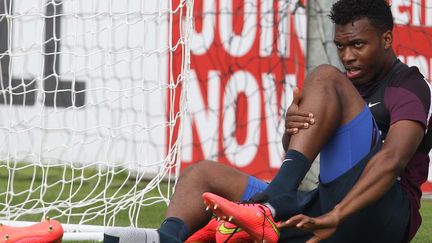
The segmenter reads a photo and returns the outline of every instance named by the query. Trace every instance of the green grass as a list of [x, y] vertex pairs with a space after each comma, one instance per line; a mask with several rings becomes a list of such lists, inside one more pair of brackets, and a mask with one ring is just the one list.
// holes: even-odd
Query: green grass
[[423, 199], [422, 202], [421, 212], [423, 220], [422, 224], [417, 234], [413, 240], [412, 243], [428, 243], [432, 242], [432, 200], [430, 199]]
[[[150, 181], [140, 180], [130, 175], [124, 170], [119, 170], [107, 172], [103, 170], [99, 171], [92, 168], [77, 168], [71, 171], [70, 167], [58, 166], [47, 169], [39, 166], [15, 165], [15, 170], [10, 170], [11, 166], [0, 165], [0, 216], [4, 218], [6, 211], [18, 204], [23, 208], [33, 208], [42, 206], [41, 200], [33, 200], [37, 197], [48, 203], [58, 202], [81, 201], [92, 197], [97, 198], [104, 195], [113, 197], [112, 203], [116, 204], [122, 196], [129, 195], [131, 190], [137, 192], [146, 188]], [[65, 216], [70, 212], [75, 213], [86, 212], [94, 217], [85, 224], [103, 225], [105, 223], [113, 224], [115, 219], [115, 226], [127, 226], [131, 224], [129, 217], [129, 213], [139, 209], [140, 213], [135, 214], [138, 219], [138, 226], [146, 228], [157, 228], [162, 221], [166, 210], [166, 203], [155, 198], [160, 196], [160, 192], [167, 192], [167, 184], [162, 182], [160, 190], [155, 189], [147, 193], [139, 199], [115, 208], [109, 212], [97, 214], [97, 210], [90, 210], [95, 207], [102, 208], [108, 202], [104, 200], [94, 202], [89, 206], [76, 207], [68, 211], [68, 207], [58, 206], [61, 210], [47, 210], [46, 215], [57, 218], [61, 223], [78, 223], [83, 219], [79, 216]], [[424, 199], [422, 203], [422, 209], [423, 223], [418, 233], [412, 242], [417, 243], [423, 243], [432, 242], [432, 200]], [[38, 212], [18, 217], [15, 220], [39, 221], [44, 214]], [[70, 191], [74, 191], [71, 197]], [[131, 199], [128, 196], [125, 200]], [[13, 191], [13, 193], [5, 193]]]

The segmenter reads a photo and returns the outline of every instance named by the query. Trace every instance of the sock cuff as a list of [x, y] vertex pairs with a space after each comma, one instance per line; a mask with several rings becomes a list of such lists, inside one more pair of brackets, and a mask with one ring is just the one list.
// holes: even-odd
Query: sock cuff
[[[298, 151], [290, 149], [286, 153], [282, 164], [279, 170], [280, 171], [287, 173], [286, 175], [292, 175], [290, 176], [296, 175], [301, 177], [299, 182], [303, 179], [304, 175], [308, 172], [312, 164], [312, 163], [305, 155]], [[293, 172], [293, 166], [297, 172]]]
[[189, 231], [188, 227], [187, 226], [184, 222], [184, 221], [179, 218], [175, 217], [168, 217], [162, 222], [161, 226], [158, 231], [163, 233], [164, 234], [172, 235], [176, 238], [181, 239], [183, 242], [188, 237]]
[[288, 149], [286, 153], [283, 162], [289, 161], [293, 161], [310, 162], [306, 165], [310, 165], [311, 163], [311, 161], [302, 153], [298, 151], [293, 149]]
[[185, 224], [184, 221], [179, 218], [175, 217], [169, 217], [165, 219], [162, 223], [163, 224], [167, 222], [172, 222], [180, 224]]

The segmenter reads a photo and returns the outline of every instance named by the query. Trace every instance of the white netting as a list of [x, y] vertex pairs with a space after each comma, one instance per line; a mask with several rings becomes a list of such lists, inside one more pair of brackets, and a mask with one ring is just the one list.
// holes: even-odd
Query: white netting
[[115, 225], [117, 217], [128, 217], [131, 224], [137, 225], [138, 218], [143, 218], [144, 206], [167, 200], [172, 192], [172, 184], [162, 188], [160, 183], [164, 178], [173, 179], [178, 168], [179, 140], [177, 133], [181, 128], [180, 123], [184, 115], [184, 98], [181, 87], [188, 75], [189, 59], [188, 37], [191, 27], [191, 11], [193, 0], [164, 1], [154, 0], [101, 1], [97, 0], [0, 0], [0, 70], [1, 74], [0, 111], [0, 220], [26, 220], [37, 221], [43, 216], [61, 219], [62, 223]]

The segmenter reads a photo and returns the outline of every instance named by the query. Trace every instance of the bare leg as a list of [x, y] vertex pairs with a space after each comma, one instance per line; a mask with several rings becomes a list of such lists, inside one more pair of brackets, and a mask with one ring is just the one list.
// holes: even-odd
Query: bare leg
[[203, 204], [202, 195], [205, 192], [212, 192], [234, 201], [240, 201], [248, 182], [248, 175], [240, 171], [218, 163], [210, 161], [203, 161], [195, 165], [189, 167], [182, 173], [176, 186], [176, 188], [166, 213], [166, 218], [173, 217], [182, 219], [188, 227], [191, 233], [206, 225], [211, 217], [211, 213], [205, 210], [205, 205]]
[[303, 98], [300, 105], [300, 109], [309, 111], [313, 113], [317, 123], [308, 129], [303, 129], [297, 134], [292, 137], [288, 148], [296, 150], [302, 153], [312, 162], [321, 149], [326, 143], [334, 132], [338, 127], [349, 122], [359, 114], [363, 109], [365, 104], [364, 101], [355, 88], [345, 75], [335, 68], [329, 65], [321, 65], [315, 69], [305, 80], [303, 91]]

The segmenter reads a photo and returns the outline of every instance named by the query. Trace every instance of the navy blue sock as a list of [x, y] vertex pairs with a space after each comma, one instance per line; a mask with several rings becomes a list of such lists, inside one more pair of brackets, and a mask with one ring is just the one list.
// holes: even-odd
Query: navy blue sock
[[181, 219], [174, 217], [170, 217], [165, 219], [158, 230], [160, 237], [161, 242], [183, 242], [188, 236], [189, 232], [188, 228], [185, 223]]
[[295, 150], [290, 149], [286, 153], [284, 161], [275, 177], [268, 186], [262, 193], [266, 195], [270, 198], [278, 196], [282, 193], [295, 193], [298, 189], [299, 185], [309, 170], [312, 163], [301, 153]]

